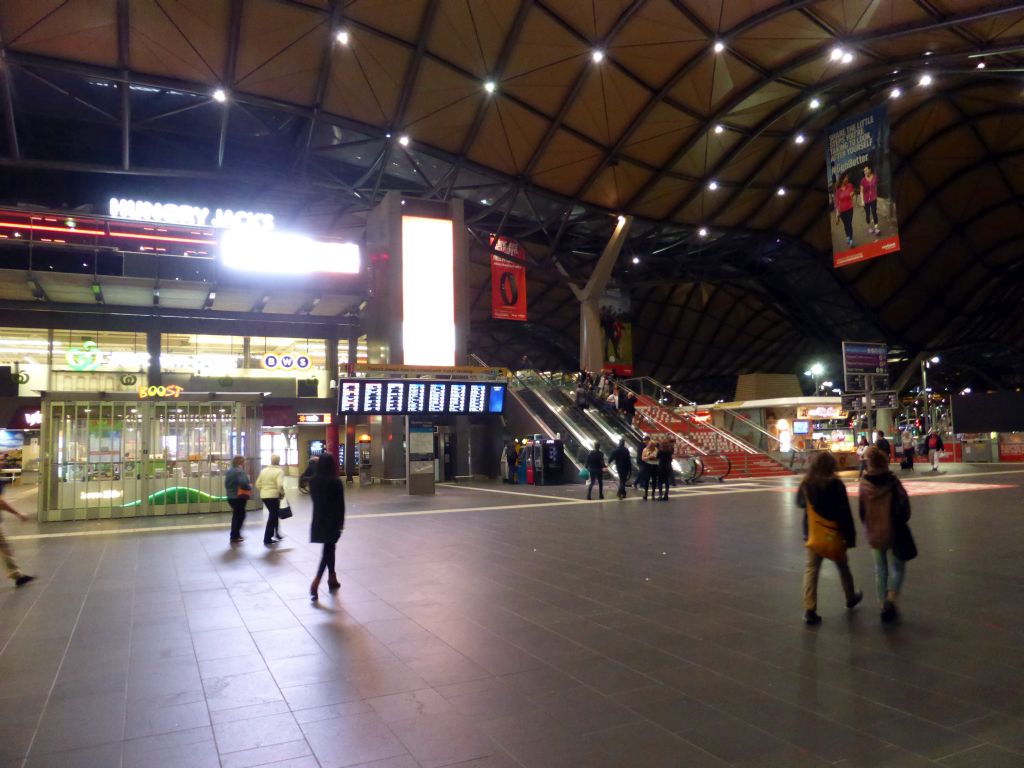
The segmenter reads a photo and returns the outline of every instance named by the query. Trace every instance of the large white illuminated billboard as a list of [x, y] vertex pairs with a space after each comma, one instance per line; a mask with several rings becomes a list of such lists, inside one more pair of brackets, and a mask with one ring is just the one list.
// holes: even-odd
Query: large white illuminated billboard
[[360, 269], [360, 256], [358, 244], [317, 241], [299, 234], [248, 229], [237, 229], [224, 232], [220, 242], [220, 256], [224, 266], [249, 272], [289, 274], [331, 273], [340, 274], [358, 274]]
[[402, 221], [403, 352], [405, 365], [451, 366], [455, 364], [454, 234], [452, 220], [405, 216]]

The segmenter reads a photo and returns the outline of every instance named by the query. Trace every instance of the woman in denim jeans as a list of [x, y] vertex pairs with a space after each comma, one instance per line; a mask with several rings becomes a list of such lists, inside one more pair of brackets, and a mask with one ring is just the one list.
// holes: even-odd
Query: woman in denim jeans
[[894, 555], [893, 546], [894, 519], [906, 522], [911, 514], [909, 498], [901, 482], [888, 468], [888, 456], [876, 447], [872, 447], [864, 454], [868, 467], [859, 484], [859, 515], [865, 527], [866, 537], [871, 548], [874, 561], [877, 593], [881, 609], [881, 620], [886, 623], [893, 621], [897, 615], [896, 604], [905, 575], [905, 562]]

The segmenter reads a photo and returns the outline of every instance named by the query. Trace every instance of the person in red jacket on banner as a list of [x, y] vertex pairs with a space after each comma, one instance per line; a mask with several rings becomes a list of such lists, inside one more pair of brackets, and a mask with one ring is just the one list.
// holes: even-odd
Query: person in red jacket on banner
[[849, 175], [844, 172], [835, 190], [835, 200], [836, 222], [842, 221], [848, 246], [853, 246], [853, 213], [855, 189], [849, 179]]
[[878, 223], [877, 202], [877, 195], [878, 177], [874, 175], [871, 167], [866, 165], [864, 168], [864, 174], [860, 183], [860, 191], [865, 214], [868, 231], [876, 234], [880, 234], [880, 228]]

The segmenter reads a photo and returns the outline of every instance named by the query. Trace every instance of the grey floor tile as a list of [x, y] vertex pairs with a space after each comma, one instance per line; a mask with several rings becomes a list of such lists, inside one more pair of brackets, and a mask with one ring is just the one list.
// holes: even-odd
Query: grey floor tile
[[123, 746], [121, 742], [106, 744], [61, 752], [30, 756], [22, 765], [19, 761], [18, 765], [27, 768], [110, 768], [122, 765], [122, 756]]
[[408, 751], [382, 720], [374, 713], [365, 713], [301, 724], [301, 728], [314, 754], [324, 768], [340, 768], [378, 760], [406, 755]]
[[422, 715], [389, 724], [390, 728], [420, 765], [424, 768], [438, 768], [500, 753], [500, 749], [467, 719], [457, 714], [446, 713]]
[[422, 690], [402, 693], [370, 699], [367, 702], [385, 723], [389, 723], [421, 716], [448, 714], [455, 712], [452, 705], [443, 697], [433, 689]]
[[205, 700], [165, 706], [148, 706], [135, 702], [127, 710], [125, 721], [124, 739], [130, 740], [174, 731], [198, 728], [210, 725], [210, 718]]
[[210, 711], [233, 709], [240, 707], [271, 703], [283, 698], [277, 685], [269, 672], [252, 672], [230, 676], [206, 678], [202, 682]]
[[989, 744], [983, 744], [942, 758], [938, 762], [948, 768], [1020, 768], [1024, 763], [1024, 756], [1018, 753], [1011, 752]]
[[916, 754], [932, 759], [940, 758], [978, 745], [978, 741], [970, 736], [912, 716], [908, 716], [876, 724], [870, 729], [870, 733], [878, 738], [901, 747]]
[[221, 754], [265, 748], [287, 742], [300, 741], [304, 738], [302, 732], [291, 713], [281, 713], [216, 724], [213, 728], [218, 750]]

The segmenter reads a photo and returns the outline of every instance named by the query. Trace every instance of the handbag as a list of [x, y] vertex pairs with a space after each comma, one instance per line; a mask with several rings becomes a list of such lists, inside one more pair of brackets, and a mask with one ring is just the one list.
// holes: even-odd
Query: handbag
[[281, 506], [279, 507], [278, 516], [279, 519], [288, 519], [292, 517], [293, 513], [287, 500], [287, 498], [282, 495], [281, 500]]
[[584, 481], [589, 480], [590, 476], [589, 470], [585, 466], [579, 470], [579, 478]]
[[810, 500], [805, 496], [806, 509], [808, 522], [808, 532], [806, 547], [815, 554], [826, 559], [841, 561], [846, 557], [846, 545], [839, 529], [839, 523], [825, 519], [818, 514]]
[[237, 497], [242, 498], [247, 500], [251, 498], [252, 494], [252, 489], [239, 487], [237, 491]]
[[893, 520], [893, 533], [892, 550], [894, 555], [901, 560], [905, 562], [913, 559], [917, 557], [918, 551], [914, 540], [907, 522], [902, 520]]

